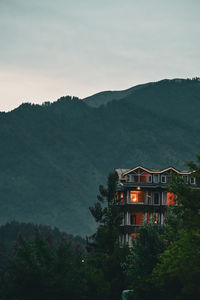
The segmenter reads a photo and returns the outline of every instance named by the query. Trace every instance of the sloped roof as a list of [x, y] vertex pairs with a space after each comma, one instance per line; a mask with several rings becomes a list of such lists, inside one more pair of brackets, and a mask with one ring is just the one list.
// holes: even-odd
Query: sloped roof
[[[126, 170], [128, 169], [115, 169], [117, 170], [121, 170], [121, 172], [120, 176], [124, 176], [130, 173], [139, 169], [141, 169], [145, 171], [146, 172], [153, 174], [160, 174], [168, 171], [171, 170], [177, 173], [177, 174], [184, 175], [188, 175], [193, 173], [195, 171], [182, 171], [178, 170], [173, 167], [169, 167], [162, 170], [155, 170], [147, 169], [141, 166], [138, 166], [132, 169]], [[125, 170], [125, 172], [122, 171]]]

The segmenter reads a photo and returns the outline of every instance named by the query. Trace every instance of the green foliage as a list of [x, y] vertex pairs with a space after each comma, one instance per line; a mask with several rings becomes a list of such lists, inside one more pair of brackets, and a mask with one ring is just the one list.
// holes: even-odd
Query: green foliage
[[176, 241], [170, 244], [169, 248], [162, 254], [161, 253], [160, 262], [153, 271], [152, 278], [152, 283], [157, 291], [159, 295], [162, 299], [199, 299], [200, 295], [200, 232], [195, 230], [194, 231], [191, 227], [190, 231], [182, 230], [179, 233], [179, 239]]
[[57, 247], [53, 246], [49, 241], [38, 232], [37, 232], [34, 239], [28, 241], [21, 238], [17, 247], [15, 256], [12, 258], [10, 266], [2, 279], [3, 286], [1, 294], [4, 299], [20, 299], [24, 300], [43, 299], [64, 299], [68, 298], [75, 299], [85, 299], [87, 291], [87, 285], [84, 276], [85, 272], [81, 257], [73, 254], [70, 250], [69, 245], [65, 242], [60, 242]]
[[[187, 187], [182, 181], [177, 181], [172, 185], [172, 189], [178, 197], [178, 201], [179, 205], [176, 209], [177, 216], [182, 224], [182, 229], [179, 228], [178, 235], [178, 239], [173, 241], [170, 245], [168, 249], [161, 254], [159, 264], [157, 264], [152, 274], [152, 285], [158, 292], [161, 298], [168, 299], [170, 298], [175, 299], [200, 299], [200, 290], [199, 286], [200, 282], [200, 210], [200, 190]], [[200, 167], [194, 162], [190, 162], [189, 165], [194, 172], [194, 175], [198, 182], [200, 175]], [[200, 161], [200, 155], [197, 156], [199, 163]]]
[[58, 245], [61, 241], [65, 240], [71, 246], [69, 246], [72, 253], [80, 253], [85, 254], [85, 247], [86, 241], [78, 236], [75, 237], [71, 235], [61, 232], [56, 228], [52, 228], [48, 226], [41, 225], [37, 225], [30, 223], [26, 223], [14, 221], [0, 226], [0, 253], [5, 257], [10, 257], [13, 255], [15, 248], [17, 244], [18, 237], [21, 236], [26, 239], [29, 240], [33, 239], [35, 235], [35, 232], [39, 230], [40, 232], [50, 240], [54, 246]]
[[[193, 188], [189, 187], [177, 176], [169, 189], [177, 195], [177, 201], [179, 205], [169, 209], [167, 223], [159, 233], [159, 226], [154, 228], [154, 224], [147, 224], [141, 228], [142, 232], [135, 241], [135, 244], [130, 254], [125, 268], [129, 281], [129, 285], [135, 290], [132, 299], [136, 300], [155, 299], [173, 299], [177, 300], [194, 299], [200, 299], [200, 217], [200, 192], [199, 188]], [[200, 166], [191, 161], [189, 164], [192, 170], [195, 170], [194, 175], [198, 182], [200, 175]], [[200, 157], [198, 154], [197, 158], [200, 162]]]
[[100, 184], [99, 189], [100, 194], [98, 196], [98, 202], [94, 206], [89, 208], [95, 220], [101, 225], [97, 228], [97, 232], [95, 234], [95, 247], [97, 251], [101, 251], [106, 254], [110, 255], [115, 251], [115, 247], [119, 247], [119, 227], [122, 220], [122, 216], [121, 212], [120, 207], [115, 196], [118, 179], [117, 173], [110, 173], [108, 177], [107, 188], [105, 188]]
[[127, 247], [121, 248], [119, 246], [119, 227], [122, 220], [122, 216], [119, 204], [116, 198], [116, 189], [118, 181], [118, 177], [116, 173], [110, 173], [108, 177], [107, 184], [106, 188], [101, 185], [100, 184], [99, 189], [98, 202], [94, 206], [89, 208], [93, 216], [99, 225], [94, 236], [93, 252], [92, 250], [88, 257], [88, 262], [97, 273], [102, 273], [103, 279], [102, 285], [104, 286], [104, 291], [106, 291], [102, 299], [121, 299], [121, 293], [125, 285], [125, 279], [123, 271], [122, 266], [125, 260], [126, 255], [129, 253], [129, 249]]
[[141, 293], [144, 297], [144, 293], [147, 288], [149, 284], [149, 278], [154, 267], [159, 261], [159, 257], [162, 252], [166, 249], [167, 245], [165, 237], [165, 228], [157, 225], [152, 222], [144, 224], [140, 229], [138, 235], [134, 241], [133, 248], [131, 249], [129, 254], [126, 259], [126, 263], [124, 264], [124, 268], [126, 275], [127, 284], [128, 288], [133, 289], [134, 291], [134, 297], [139, 300]]

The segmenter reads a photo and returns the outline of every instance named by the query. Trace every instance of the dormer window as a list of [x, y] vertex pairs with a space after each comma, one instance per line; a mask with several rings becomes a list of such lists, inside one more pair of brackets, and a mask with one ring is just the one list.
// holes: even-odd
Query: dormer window
[[167, 176], [163, 175], [161, 177], [161, 183], [166, 183], [166, 177]]
[[191, 185], [192, 184], [196, 184], [196, 178], [195, 177], [191, 177], [190, 180]]
[[154, 183], [158, 183], [159, 181], [159, 175], [158, 174], [154, 174], [153, 177], [153, 181]]

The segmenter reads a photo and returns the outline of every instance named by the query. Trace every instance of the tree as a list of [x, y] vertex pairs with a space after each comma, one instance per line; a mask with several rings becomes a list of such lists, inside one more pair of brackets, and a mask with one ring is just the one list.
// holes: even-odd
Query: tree
[[93, 273], [95, 269], [97, 273], [102, 273], [104, 282], [103, 285], [105, 289], [104, 297], [101, 299], [121, 299], [121, 293], [124, 288], [125, 277], [123, 271], [122, 265], [129, 250], [125, 247], [120, 248], [119, 241], [120, 229], [120, 225], [122, 221], [122, 215], [118, 199], [116, 197], [116, 189], [118, 181], [118, 177], [116, 173], [110, 173], [108, 177], [106, 188], [100, 185], [99, 188], [98, 202], [94, 206], [89, 208], [98, 225], [97, 231], [94, 235], [94, 245], [93, 250], [87, 258], [88, 264], [93, 266]]
[[179, 239], [171, 244], [168, 249], [161, 254], [160, 261], [157, 265], [153, 271], [151, 282], [154, 287], [154, 292], [156, 291], [158, 298], [167, 299], [200, 299], [200, 232], [195, 230], [189, 230], [191, 231], [183, 230], [179, 232]]
[[144, 224], [140, 229], [137, 236], [133, 242], [133, 246], [130, 251], [130, 253], [127, 257], [124, 266], [124, 268], [126, 275], [127, 288], [134, 290], [134, 299], [144, 299], [139, 297], [141, 296], [144, 297], [144, 293], [149, 289], [149, 278], [153, 269], [159, 260], [159, 255], [166, 249], [167, 245], [165, 237], [165, 228], [157, 225], [153, 222], [149, 222]]
[[64, 241], [60, 243], [57, 247], [52, 245], [51, 241], [37, 232], [33, 240], [26, 240], [20, 237], [14, 258], [12, 259], [9, 267], [1, 278], [2, 287], [1, 291], [3, 299], [19, 299], [23, 300], [48, 299], [52, 300], [56, 299], [61, 300], [69, 298], [70, 299], [85, 299], [87, 294], [88, 287], [85, 277], [85, 268], [80, 256], [72, 254], [67, 243]]
[[[153, 270], [151, 282], [160, 297], [164, 299], [200, 299], [200, 192], [199, 188], [195, 189], [187, 186], [183, 181], [178, 178], [171, 187], [172, 191], [176, 193], [179, 206], [177, 207], [176, 212], [177, 216], [182, 223], [182, 227], [178, 232], [178, 239], [172, 242], [167, 250], [162, 253], [160, 257], [160, 261]], [[200, 183], [200, 166], [194, 162], [189, 162], [188, 164], [193, 172], [193, 176], [195, 177], [198, 184]], [[197, 155], [198, 162], [200, 162], [200, 155]]]
[[94, 236], [95, 238], [95, 246], [96, 250], [110, 255], [115, 251], [115, 247], [119, 247], [119, 227], [122, 221], [122, 215], [119, 204], [119, 200], [116, 197], [116, 190], [118, 181], [118, 177], [116, 173], [110, 173], [108, 177], [107, 183], [107, 187], [100, 185], [99, 188], [98, 202], [93, 207], [89, 207], [91, 213], [99, 225], [97, 231]]

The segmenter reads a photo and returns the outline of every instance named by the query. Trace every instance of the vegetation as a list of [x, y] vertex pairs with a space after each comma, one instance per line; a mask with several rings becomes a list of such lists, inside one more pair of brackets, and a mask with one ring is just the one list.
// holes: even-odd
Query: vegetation
[[[71, 242], [68, 235], [61, 236], [58, 230], [50, 230], [54, 235], [50, 235], [46, 227], [40, 226], [33, 232], [32, 224], [21, 224], [14, 222], [5, 226], [1, 232], [12, 232], [11, 239], [16, 233], [17, 229], [21, 228], [26, 234], [26, 239], [21, 235], [18, 237], [16, 245], [11, 255], [11, 260], [7, 261], [7, 265], [1, 264], [1, 285], [0, 296], [4, 299], [19, 299], [23, 300], [44, 299], [96, 299], [102, 300], [121, 299], [121, 293], [125, 285], [125, 278], [122, 267], [129, 249], [127, 247], [119, 248], [119, 226], [121, 222], [121, 214], [115, 198], [116, 185], [118, 179], [116, 174], [111, 173], [108, 178], [108, 187], [99, 186], [100, 193], [98, 196], [98, 202], [90, 210], [95, 218], [98, 222], [99, 226], [94, 236], [94, 242], [90, 253], [86, 254], [80, 244], [74, 242], [77, 238], [75, 239], [70, 236]], [[10, 236], [7, 236], [7, 241], [10, 242]]]
[[[57, 229], [52, 230], [53, 235], [49, 235], [46, 227], [41, 226], [34, 231], [29, 231], [32, 225], [21, 224], [14, 222], [3, 227], [5, 233], [10, 228], [15, 232], [14, 227], [21, 227], [29, 237], [19, 236], [15, 247], [10, 260], [5, 260], [5, 255], [0, 255], [0, 297], [6, 300], [61, 299], [87, 299], [108, 300], [121, 299], [122, 290], [130, 289], [129, 299], [140, 300], [151, 299], [170, 299], [174, 300], [199, 299], [200, 295], [200, 212], [200, 190], [190, 188], [177, 177], [170, 188], [178, 196], [177, 200], [179, 205], [169, 210], [167, 224], [163, 227], [150, 222], [141, 227], [139, 234], [135, 239], [133, 249], [119, 246], [119, 226], [121, 222], [121, 214], [115, 194], [117, 181], [117, 175], [111, 172], [108, 177], [107, 187], [99, 186], [98, 201], [90, 210], [98, 225], [96, 232], [93, 236], [93, 242], [88, 245], [88, 254], [84, 251], [80, 244], [72, 244], [75, 240], [71, 237], [71, 242], [67, 235], [62, 236]], [[190, 161], [189, 166], [196, 171], [195, 175], [198, 182], [200, 178], [200, 166]], [[0, 236], [3, 231], [0, 227]]]
[[45, 103], [41, 106], [37, 105], [24, 104], [10, 113], [0, 113], [0, 138], [1, 142], [0, 153], [0, 225], [12, 220], [57, 226], [61, 230], [73, 234], [88, 235], [95, 231], [95, 223], [88, 210], [97, 194], [99, 182], [105, 183], [105, 179], [109, 171], [116, 167], [131, 167], [141, 163], [150, 168], [162, 168], [172, 165], [178, 168], [183, 168], [183, 161], [189, 159], [191, 155], [199, 151], [200, 143], [198, 138], [200, 125], [199, 113], [200, 107], [200, 82], [196, 80], [166, 80], [142, 86], [128, 94], [121, 95], [122, 99], [118, 101], [113, 100], [106, 105], [96, 108], [90, 107], [87, 103], [76, 98], [64, 97], [53, 103]]
[[11, 262], [2, 279], [2, 287], [1, 294], [4, 299], [25, 299], [29, 300], [38, 299], [82, 299], [82, 294], [85, 287], [85, 280], [83, 274], [82, 260], [80, 256], [72, 254], [72, 251], [70, 251], [69, 246], [66, 242], [60, 242], [57, 246], [53, 246], [49, 240], [43, 237], [37, 232], [33, 240], [25, 240], [21, 238], [17, 247], [15, 255]]
[[30, 223], [22, 223], [15, 221], [13, 221], [0, 226], [0, 253], [5, 257], [9, 258], [13, 256], [15, 249], [17, 245], [17, 241], [19, 237], [23, 237], [23, 239], [29, 240], [33, 240], [36, 232], [40, 232], [43, 236], [49, 239], [54, 246], [58, 245], [62, 240], [66, 241], [70, 245], [70, 249], [73, 253], [80, 252], [83, 254], [86, 252], [85, 249], [86, 241], [82, 238], [78, 236], [74, 236], [67, 234], [63, 232], [60, 232], [58, 228], [52, 228], [48, 226], [41, 225], [37, 225]]
[[[146, 225], [141, 229], [141, 233], [135, 241], [135, 245], [128, 258], [125, 268], [129, 284], [135, 292], [132, 298], [139, 300], [152, 298], [157, 299], [200, 299], [200, 290], [199, 286], [200, 280], [200, 206], [200, 193], [199, 189], [194, 189], [190, 188], [178, 178], [172, 185], [171, 190], [176, 193], [179, 206], [173, 208], [168, 217], [168, 224], [160, 231], [158, 227], [154, 227], [153, 224]], [[200, 177], [200, 167], [196, 164], [190, 161], [189, 166], [196, 171], [195, 175], [198, 181]], [[200, 162], [200, 156], [198, 158]]]

